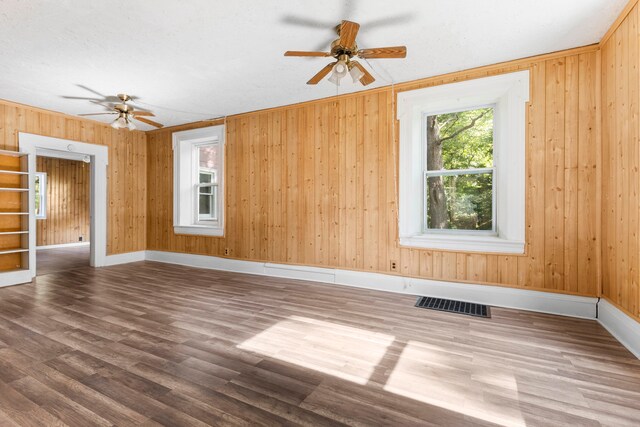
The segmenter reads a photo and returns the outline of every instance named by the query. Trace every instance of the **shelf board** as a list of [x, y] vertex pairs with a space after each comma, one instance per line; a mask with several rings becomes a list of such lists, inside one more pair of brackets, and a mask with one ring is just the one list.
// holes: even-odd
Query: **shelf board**
[[29, 154], [27, 153], [14, 151], [8, 150], [0, 150], [0, 155], [10, 156], [17, 157], [21, 157], [26, 156]]
[[14, 248], [12, 249], [0, 249], [0, 255], [6, 254], [19, 253], [28, 252], [29, 250], [30, 249], [20, 248]]
[[0, 212], [0, 215], [29, 215], [29, 213], [27, 212]]
[[23, 234], [27, 234], [30, 232], [27, 230], [21, 230], [17, 231], [0, 231], [0, 235], [16, 235]]
[[28, 175], [28, 172], [21, 171], [7, 170], [0, 169], [0, 173], [2, 174], [6, 174], [23, 175]]
[[0, 191], [11, 192], [26, 192], [30, 190], [27, 188], [22, 188], [4, 187], [0, 187]]
[[0, 274], [12, 273], [16, 272], [20, 272], [29, 271], [29, 269], [27, 268], [15, 268], [11, 269], [5, 270], [0, 270]]

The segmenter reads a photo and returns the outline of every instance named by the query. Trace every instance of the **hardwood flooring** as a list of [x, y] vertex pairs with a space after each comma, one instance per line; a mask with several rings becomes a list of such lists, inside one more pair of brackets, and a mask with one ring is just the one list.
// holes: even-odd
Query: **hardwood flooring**
[[248, 425], [406, 425], [615, 426], [640, 424], [640, 362], [594, 321], [494, 308], [490, 320], [413, 308], [414, 297], [336, 286], [144, 262], [98, 269], [82, 268], [37, 277], [34, 283], [0, 289], [0, 426], [84, 426], [132, 425], [155, 426]]
[[39, 249], [36, 252], [36, 270], [38, 276], [52, 273], [66, 271], [86, 267], [90, 265], [90, 245], [77, 246], [57, 248]]

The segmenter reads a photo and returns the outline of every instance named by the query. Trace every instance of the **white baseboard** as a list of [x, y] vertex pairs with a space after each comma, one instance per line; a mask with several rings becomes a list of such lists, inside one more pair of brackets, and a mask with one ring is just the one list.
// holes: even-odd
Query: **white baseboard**
[[598, 322], [608, 331], [621, 343], [640, 360], [640, 323], [632, 318], [605, 299], [603, 297], [598, 304]]
[[17, 271], [12, 271], [0, 273], [0, 287], [4, 287], [27, 283], [31, 282], [32, 280], [31, 272], [28, 270], [15, 270]]
[[138, 251], [136, 252], [131, 252], [111, 255], [105, 256], [105, 262], [104, 266], [109, 266], [130, 263], [134, 262], [143, 261], [146, 259], [146, 251]]
[[70, 243], [62, 244], [49, 245], [37, 246], [36, 249], [39, 250], [53, 249], [60, 248], [74, 247], [85, 246], [89, 246], [91, 242], [74, 242]]
[[595, 319], [597, 298], [586, 297], [526, 290], [496, 286], [467, 284], [434, 280], [418, 279], [392, 275], [336, 269], [278, 264], [238, 260], [209, 256], [157, 251], [146, 251], [146, 260], [220, 270], [321, 282], [384, 291], [414, 295], [424, 295], [480, 303], [495, 306], [533, 311], [582, 318]]

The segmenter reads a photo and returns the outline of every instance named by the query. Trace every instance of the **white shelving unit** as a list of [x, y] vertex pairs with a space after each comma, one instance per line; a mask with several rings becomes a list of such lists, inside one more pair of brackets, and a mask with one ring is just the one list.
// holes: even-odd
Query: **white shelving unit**
[[29, 269], [29, 251], [33, 248], [29, 247], [29, 234], [33, 231], [29, 230], [29, 217], [31, 173], [30, 169], [29, 154], [6, 150], [0, 150], [0, 286], [4, 286], [32, 281]]

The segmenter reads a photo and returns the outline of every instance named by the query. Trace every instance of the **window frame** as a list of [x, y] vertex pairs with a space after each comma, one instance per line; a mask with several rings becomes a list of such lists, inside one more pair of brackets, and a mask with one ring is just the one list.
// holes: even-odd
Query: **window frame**
[[[525, 196], [526, 104], [529, 100], [529, 70], [402, 92], [398, 94], [397, 112], [400, 138], [399, 179], [399, 242], [401, 246], [471, 252], [523, 254], [525, 247]], [[468, 110], [494, 105], [494, 136], [493, 215], [495, 232], [491, 234], [473, 230], [440, 230], [426, 229], [425, 177], [426, 161], [426, 117], [447, 112]]]
[[[35, 201], [34, 204], [34, 214], [36, 219], [47, 219], [47, 172], [35, 172], [34, 176], [38, 178], [40, 182], [40, 213], [35, 212]], [[35, 187], [34, 189], [34, 196], [38, 197], [35, 193]], [[35, 178], [34, 180], [34, 186], [35, 184]]]
[[[185, 234], [224, 237], [225, 198], [224, 193], [225, 139], [225, 125], [217, 125], [173, 133], [174, 177], [174, 202], [173, 217], [174, 233], [179, 234]], [[200, 181], [199, 149], [204, 146], [217, 144], [219, 148], [219, 163], [217, 168], [203, 168], [207, 169], [214, 169], [217, 176], [217, 205], [216, 209], [218, 216], [217, 220], [200, 220], [199, 215], [199, 200], [197, 196], [199, 192]]]

